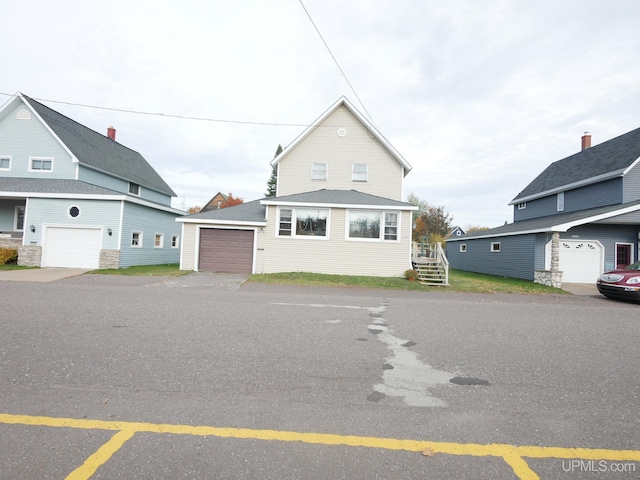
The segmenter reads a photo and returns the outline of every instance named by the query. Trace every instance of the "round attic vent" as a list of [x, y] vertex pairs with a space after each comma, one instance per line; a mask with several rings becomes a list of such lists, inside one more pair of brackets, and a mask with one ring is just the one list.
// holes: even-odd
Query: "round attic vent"
[[347, 132], [345, 128], [339, 128], [337, 133], [339, 137], [343, 137], [346, 136]]

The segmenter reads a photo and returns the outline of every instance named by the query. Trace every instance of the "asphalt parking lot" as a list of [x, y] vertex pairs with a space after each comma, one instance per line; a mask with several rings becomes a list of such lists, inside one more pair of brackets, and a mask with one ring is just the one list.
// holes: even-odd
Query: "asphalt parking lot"
[[640, 352], [638, 306], [594, 296], [554, 296], [490, 295], [283, 287], [242, 283], [242, 277], [196, 274], [177, 278], [82, 275], [47, 283], [3, 282], [0, 335], [0, 478], [505, 478], [639, 478], [640, 454], [637, 444], [640, 375], [637, 368]]

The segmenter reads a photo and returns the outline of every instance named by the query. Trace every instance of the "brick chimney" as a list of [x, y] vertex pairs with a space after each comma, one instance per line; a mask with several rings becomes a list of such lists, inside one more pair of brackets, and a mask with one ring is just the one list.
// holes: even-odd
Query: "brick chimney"
[[581, 138], [581, 146], [583, 151], [591, 147], [591, 136], [589, 132], [585, 132], [583, 136]]
[[107, 135], [111, 140], [115, 141], [116, 130], [113, 126], [109, 126], [107, 130]]

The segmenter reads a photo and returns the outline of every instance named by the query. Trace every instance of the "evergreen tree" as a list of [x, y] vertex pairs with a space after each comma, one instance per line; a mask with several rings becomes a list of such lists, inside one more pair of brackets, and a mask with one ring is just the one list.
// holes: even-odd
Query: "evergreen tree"
[[[277, 189], [277, 166], [273, 166], [271, 174], [267, 184], [267, 189], [266, 196], [275, 196]], [[283, 150], [282, 146], [278, 145], [274, 158], [278, 156]]]

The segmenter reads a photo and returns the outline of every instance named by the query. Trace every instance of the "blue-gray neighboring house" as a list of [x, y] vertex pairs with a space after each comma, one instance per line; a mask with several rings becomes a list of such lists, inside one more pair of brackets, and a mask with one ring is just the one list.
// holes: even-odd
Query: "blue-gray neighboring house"
[[626, 266], [639, 258], [640, 214], [640, 128], [592, 147], [590, 134], [582, 136], [582, 151], [551, 164], [510, 202], [514, 212], [514, 222], [500, 227], [447, 239], [447, 254], [451, 267], [455, 269], [533, 280], [539, 283], [560, 287], [564, 283], [593, 283], [603, 271]]
[[18, 92], [0, 110], [0, 247], [13, 247], [19, 250], [19, 264], [31, 266], [89, 268], [117, 268], [135, 265], [179, 263], [180, 226], [175, 220], [186, 213], [171, 207], [171, 200], [176, 194], [145, 159], [138, 153], [118, 143], [115, 138], [115, 129], [109, 127], [105, 135], [100, 134]]

